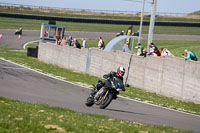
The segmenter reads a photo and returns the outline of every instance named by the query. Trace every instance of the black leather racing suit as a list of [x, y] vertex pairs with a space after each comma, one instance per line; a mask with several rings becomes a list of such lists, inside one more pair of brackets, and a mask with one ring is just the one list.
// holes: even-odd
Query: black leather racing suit
[[[105, 82], [109, 82], [109, 80], [113, 81], [114, 77], [121, 79], [123, 83], [123, 77], [119, 76], [118, 75], [116, 72], [111, 71], [109, 74], [106, 74], [102, 76], [106, 79], [109, 79], [107, 80], [104, 82], [103, 83], [100, 79], [98, 82], [95, 87], [93, 92], [91, 94], [93, 95], [101, 88], [107, 83]], [[123, 88], [122, 91], [125, 91], [125, 88]]]

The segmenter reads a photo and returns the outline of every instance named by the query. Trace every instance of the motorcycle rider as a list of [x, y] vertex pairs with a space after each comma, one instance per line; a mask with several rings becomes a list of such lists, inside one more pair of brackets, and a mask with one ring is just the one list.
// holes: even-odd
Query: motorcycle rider
[[[123, 77], [125, 73], [125, 68], [121, 66], [122, 67], [118, 67], [117, 70], [117, 72], [114, 72], [112, 71], [108, 74], [103, 75], [104, 78], [109, 80], [107, 81], [103, 82], [100, 80], [99, 80], [94, 89], [94, 92], [91, 93], [92, 96], [94, 96], [98, 90], [104, 86], [105, 84], [105, 82], [109, 82], [110, 79], [112, 82], [114, 78], [115, 77], [121, 79], [123, 83]], [[116, 96], [115, 95], [113, 99], [116, 99], [118, 97]], [[125, 91], [125, 88], [123, 87], [122, 91]]]

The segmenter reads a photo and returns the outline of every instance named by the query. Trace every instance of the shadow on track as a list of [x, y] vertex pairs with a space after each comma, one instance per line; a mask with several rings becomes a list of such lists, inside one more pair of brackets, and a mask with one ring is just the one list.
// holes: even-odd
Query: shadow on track
[[127, 111], [123, 110], [111, 109], [107, 109], [109, 108], [105, 109], [106, 110], [116, 112], [120, 112], [132, 114], [142, 115], [146, 115], [144, 113], [140, 113]]

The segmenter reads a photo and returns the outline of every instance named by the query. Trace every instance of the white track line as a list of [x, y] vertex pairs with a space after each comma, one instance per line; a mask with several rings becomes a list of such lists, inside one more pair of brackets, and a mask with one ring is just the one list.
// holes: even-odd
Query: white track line
[[36, 41], [32, 41], [25, 43], [23, 46], [24, 51], [25, 50], [27, 45], [31, 43], [39, 42], [41, 40], [34, 40]]
[[[72, 82], [64, 80], [54, 76], [47, 74], [41, 72], [28, 67], [20, 64], [18, 64], [9, 60], [3, 59], [5, 58], [0, 58], [0, 60], [2, 60], [16, 65], [27, 69], [38, 73], [48, 77], [54, 78], [54, 79], [62, 81], [68, 83], [81, 87], [88, 89], [92, 89], [90, 88], [76, 84]], [[168, 108], [166, 107], [164, 107], [157, 105], [144, 102], [133, 99], [127, 97], [119, 96], [119, 97], [129, 100], [140, 103], [150, 105], [156, 107], [161, 108], [172, 111], [185, 114], [197, 117], [200, 117], [200, 115], [193, 114], [177, 110]]]

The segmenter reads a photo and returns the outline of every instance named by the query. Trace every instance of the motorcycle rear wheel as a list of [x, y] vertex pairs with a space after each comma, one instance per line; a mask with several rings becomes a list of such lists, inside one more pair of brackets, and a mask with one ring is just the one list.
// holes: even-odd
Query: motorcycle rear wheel
[[103, 102], [100, 103], [100, 108], [103, 109], [105, 109], [111, 102], [113, 98], [113, 95], [109, 93], [105, 99], [101, 101]]

